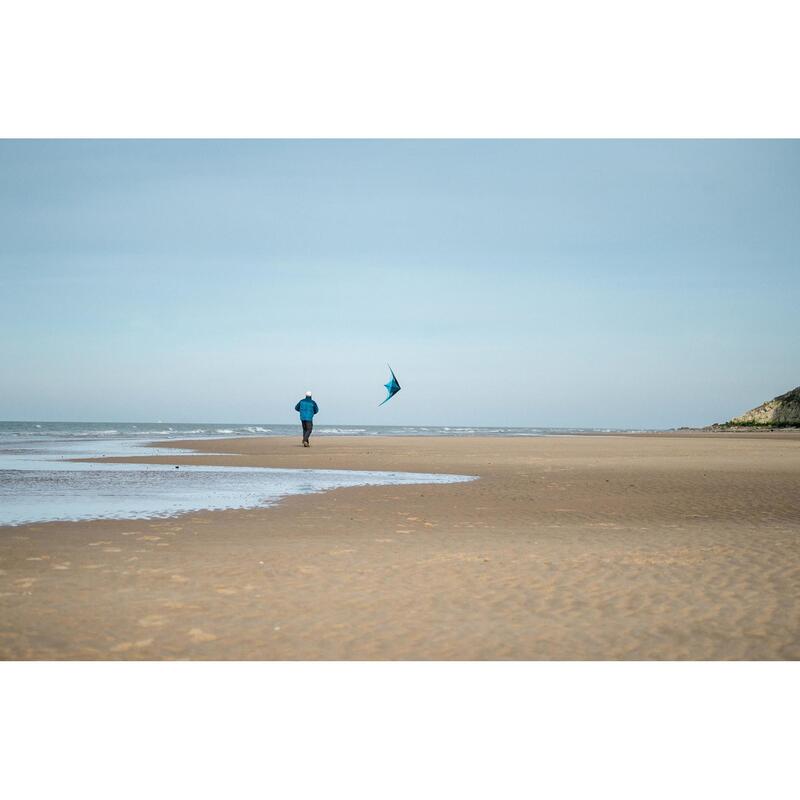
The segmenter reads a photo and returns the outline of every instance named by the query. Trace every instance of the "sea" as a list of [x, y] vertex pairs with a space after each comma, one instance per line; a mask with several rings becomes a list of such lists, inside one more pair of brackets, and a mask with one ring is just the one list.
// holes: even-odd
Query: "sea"
[[[475, 480], [474, 476], [402, 472], [209, 466], [180, 464], [88, 463], [78, 459], [115, 456], [174, 455], [202, 456], [196, 451], [160, 448], [154, 443], [170, 440], [299, 435], [299, 425], [274, 424], [126, 422], [11, 422], [0, 422], [0, 527], [42, 522], [102, 519], [151, 519], [204, 510], [238, 509], [270, 506], [290, 495], [318, 492], [348, 486], [422, 484], [438, 484]], [[417, 426], [316, 425], [313, 436], [543, 436], [630, 432], [616, 429]]]
[[[153, 440], [219, 438], [230, 438], [242, 436], [275, 436], [298, 435], [299, 424], [276, 424], [125, 422], [0, 422], [0, 443], [24, 440], [87, 440], [110, 441], [122, 439], [131, 440]], [[313, 435], [384, 436], [529, 436], [575, 435], [599, 433], [631, 433], [648, 432], [643, 429], [619, 428], [463, 426], [408, 426], [326, 425], [316, 423]]]

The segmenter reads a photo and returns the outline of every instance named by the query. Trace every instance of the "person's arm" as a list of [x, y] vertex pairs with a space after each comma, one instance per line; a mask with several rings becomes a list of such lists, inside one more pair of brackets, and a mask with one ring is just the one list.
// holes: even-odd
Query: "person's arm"
[[299, 412], [300, 410], [300, 402], [298, 402], [295, 407], [295, 411]]
[[319, 412], [319, 407], [315, 400], [313, 406], [313, 411], [315, 415]]

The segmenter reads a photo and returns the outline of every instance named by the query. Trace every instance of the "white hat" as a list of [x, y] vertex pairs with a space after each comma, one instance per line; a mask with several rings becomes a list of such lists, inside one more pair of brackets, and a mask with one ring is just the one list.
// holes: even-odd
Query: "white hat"
[[306, 392], [306, 397], [310, 397], [312, 396], [312, 392], [310, 390]]

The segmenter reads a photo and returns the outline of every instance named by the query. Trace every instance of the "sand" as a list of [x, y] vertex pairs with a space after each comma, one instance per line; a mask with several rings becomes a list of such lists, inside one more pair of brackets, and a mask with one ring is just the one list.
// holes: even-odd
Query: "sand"
[[0, 529], [0, 659], [795, 659], [800, 657], [800, 437], [788, 433], [723, 435], [602, 436], [534, 438], [313, 437], [311, 449], [299, 448], [299, 437], [203, 441], [192, 445], [211, 455], [200, 458], [142, 459], [186, 463], [404, 470], [478, 475], [479, 481], [453, 485], [351, 488], [290, 498], [274, 508], [191, 514], [163, 520], [44, 524]]

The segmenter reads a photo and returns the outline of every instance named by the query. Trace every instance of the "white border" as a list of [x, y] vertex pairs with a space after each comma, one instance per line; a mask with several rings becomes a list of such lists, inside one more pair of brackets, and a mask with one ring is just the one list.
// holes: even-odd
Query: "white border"
[[20, 663], [0, 665], [3, 715], [0, 738], [4, 795], [19, 800], [36, 797], [125, 798], [159, 797], [458, 798], [588, 797], [629, 798], [790, 797], [796, 789], [796, 721], [800, 706], [794, 664], [592, 663], [288, 663], [103, 664]]
[[766, 0], [756, 5], [738, 0], [676, 0], [643, 3], [635, 0], [564, 0], [560, 3], [451, 0], [409, 0], [403, 3], [379, 3], [372, 0], [273, 2], [158, 0], [123, 2], [41, 0], [4, 7], [0, 40], [3, 135], [7, 137], [651, 137], [798, 136], [800, 129], [795, 77], [798, 73], [797, 4], [782, 0]]

